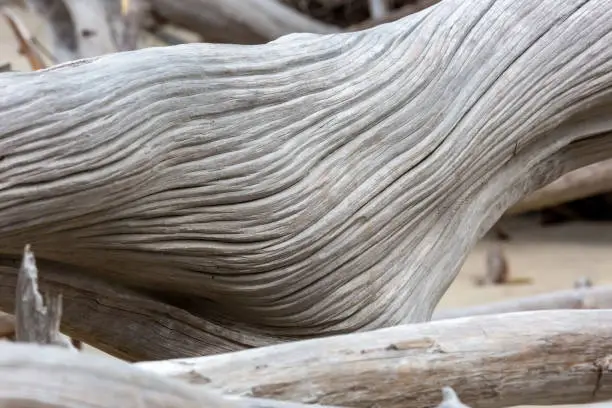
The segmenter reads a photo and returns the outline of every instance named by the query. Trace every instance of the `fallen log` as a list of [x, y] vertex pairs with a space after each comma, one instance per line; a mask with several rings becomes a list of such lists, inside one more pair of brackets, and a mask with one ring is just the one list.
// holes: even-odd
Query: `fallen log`
[[[293, 34], [261, 46], [195, 44], [138, 50], [77, 61], [30, 73], [3, 73], [0, 77], [0, 247], [7, 256], [18, 254], [28, 241], [36, 248], [38, 258], [74, 266], [85, 274], [151, 297], [196, 316], [275, 339], [302, 339], [428, 320], [475, 242], [518, 200], [569, 171], [612, 156], [612, 50], [605, 41], [612, 33], [612, 2], [598, 0], [585, 3], [520, 0], [446, 0], [428, 10], [370, 30], [332, 35]], [[143, 342], [134, 334], [133, 346]]]
[[438, 320], [470, 316], [495, 314], [524, 311], [528, 311], [562, 309], [612, 309], [612, 286], [603, 286], [568, 290], [542, 294], [528, 297], [513, 299], [487, 304], [468, 307], [443, 309], [436, 311], [433, 315], [432, 320]]
[[50, 346], [2, 342], [0, 346], [0, 406], [7, 407], [11, 406], [49, 408], [57, 407], [68, 408], [102, 408], [133, 407], [162, 408], [174, 407], [189, 408], [323, 408], [323, 406], [315, 406], [272, 400], [224, 396], [214, 391], [191, 386], [183, 382], [157, 376], [139, 369], [119, 360], [83, 353], [72, 353], [64, 349]]
[[453, 319], [394, 327], [365, 333], [351, 334], [297, 342], [226, 354], [198, 358], [138, 363], [138, 367], [160, 374], [212, 387], [231, 394], [356, 407], [382, 406], [387, 407], [430, 407], [438, 404], [441, 385], [447, 385], [456, 390], [465, 404], [485, 408], [493, 408], [527, 404], [538, 405], [583, 403], [612, 399], [612, 376], [609, 363], [612, 352], [612, 310], [524, 312]]

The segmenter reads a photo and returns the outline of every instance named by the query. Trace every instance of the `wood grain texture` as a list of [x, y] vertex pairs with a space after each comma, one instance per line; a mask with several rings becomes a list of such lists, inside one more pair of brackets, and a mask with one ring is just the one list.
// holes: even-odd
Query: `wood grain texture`
[[[93, 355], [71, 353], [64, 349], [2, 342], [0, 346], [0, 406], [5, 407], [70, 408], [105, 408], [128, 407], [167, 408], [295, 408], [306, 407], [301, 404], [262, 399], [226, 397], [215, 391], [194, 387], [183, 382], [161, 377], [141, 370], [121, 361]], [[324, 408], [319, 405], [312, 408]]]
[[514, 214], [537, 210], [571, 201], [580, 199], [599, 194], [612, 192], [612, 159], [608, 159], [573, 171], [564, 175], [547, 186], [536, 191], [530, 194], [518, 203], [510, 208], [507, 213]]
[[612, 353], [612, 310], [525, 312], [444, 320], [299, 342], [201, 358], [140, 363], [136, 366], [161, 374], [207, 385], [231, 394], [356, 407], [432, 407], [440, 402], [440, 388], [451, 385], [465, 404], [480, 408], [489, 408], [528, 404], [535, 405], [582, 403], [612, 399], [612, 375], [606, 362]]
[[612, 156], [612, 47], [612, 4], [605, 0], [575, 1], [447, 0], [407, 18], [360, 32], [328, 35], [294, 34], [257, 46], [194, 44], [121, 53], [65, 64], [35, 73], [3, 73], [0, 78], [0, 246], [7, 255], [18, 254], [25, 243], [32, 242], [39, 258], [76, 266], [81, 273], [157, 297], [207, 321], [218, 317], [274, 338], [302, 338], [364, 330], [427, 320], [459, 270], [471, 246], [512, 205], [532, 191], [581, 166]]
[[[42, 272], [39, 283], [42, 290], [61, 293], [64, 300], [62, 331], [116, 357], [131, 361], [154, 360], [219, 353], [282, 342], [290, 339], [271, 335], [231, 321], [199, 317], [175, 306], [164, 303], [153, 297], [92, 277], [89, 273], [69, 265], [39, 260], [38, 265]], [[0, 262], [0, 309], [13, 311], [19, 259], [2, 258]], [[8, 323], [12, 332], [12, 319]]]

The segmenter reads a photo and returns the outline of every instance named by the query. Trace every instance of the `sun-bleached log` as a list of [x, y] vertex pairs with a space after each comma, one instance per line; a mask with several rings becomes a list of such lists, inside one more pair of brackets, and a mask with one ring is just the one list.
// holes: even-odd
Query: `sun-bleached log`
[[140, 363], [135, 365], [159, 374], [205, 384], [230, 394], [264, 397], [302, 402], [360, 407], [379, 406], [390, 407], [431, 407], [439, 403], [441, 386], [452, 386], [465, 404], [485, 408], [530, 404], [584, 403], [612, 399], [612, 376], [607, 365], [612, 354], [612, 310], [573, 310], [524, 312], [461, 318], [394, 327], [365, 333], [350, 334], [273, 346], [233, 353], [199, 358]]
[[[195, 408], [301, 408], [312, 407], [295, 403], [271, 400], [224, 396], [215, 391], [189, 385], [181, 381], [161, 377], [139, 369], [119, 360], [84, 353], [76, 354], [61, 348], [2, 342], [0, 346], [0, 406], [7, 407], [12, 406], [46, 408], [62, 407], [67, 408], [106, 408], [129, 407], [166, 408], [172, 407]], [[312, 408], [325, 408], [319, 405]]]
[[37, 249], [37, 258], [75, 266], [84, 273], [150, 295], [206, 320], [223, 321], [246, 332], [295, 339], [366, 330], [429, 319], [437, 303], [455, 277], [473, 244], [519, 199], [574, 169], [612, 156], [612, 47], [612, 4], [608, 1], [571, 2], [516, 0], [446, 0], [417, 14], [364, 31], [331, 35], [293, 34], [260, 46], [193, 44], [120, 53], [74, 62], [31, 73], [3, 73], [0, 77], [0, 248], [8, 255], [17, 254], [28, 241]]
[[469, 316], [494, 314], [524, 311], [546, 310], [559, 309], [612, 309], [612, 286], [603, 286], [568, 290], [542, 294], [526, 297], [506, 300], [498, 302], [468, 307], [442, 309], [434, 313], [432, 319], [437, 320]]

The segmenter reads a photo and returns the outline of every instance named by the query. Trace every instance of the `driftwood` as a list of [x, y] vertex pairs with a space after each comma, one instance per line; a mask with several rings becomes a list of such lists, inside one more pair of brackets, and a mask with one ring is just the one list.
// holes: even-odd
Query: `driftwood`
[[354, 407], [382, 406], [387, 407], [430, 407], [438, 404], [440, 388], [447, 385], [455, 389], [465, 404], [486, 408], [531, 404], [583, 403], [612, 399], [612, 378], [606, 357], [612, 355], [612, 310], [542, 311], [471, 317], [394, 327], [370, 332], [329, 337], [201, 358], [141, 363], [135, 365], [157, 373], [201, 384], [233, 394]]
[[[266, 16], [257, 16], [257, 8], [229, 11], [215, 1], [205, 0], [194, 0], [194, 4], [184, 4], [180, 2], [171, 2], [169, 10], [165, 1], [160, 1], [161, 13], [152, 9], [152, 4], [146, 0], [129, 0], [129, 14], [119, 16], [118, 2], [99, 0], [82, 3], [78, 0], [28, 0], [49, 25], [60, 25], [52, 28], [50, 32], [60, 32], [64, 26], [64, 36], [55, 42], [57, 48], [55, 62], [64, 62], [81, 58], [101, 55], [116, 51], [136, 50], [139, 29], [145, 26], [146, 16], [152, 12], [159, 16], [169, 12], [168, 19], [180, 22], [205, 19], [205, 21], [187, 23], [188, 27], [202, 34], [211, 41], [249, 43], [261, 43], [294, 32], [312, 32], [319, 33], [339, 31], [330, 26], [325, 28], [312, 20], [312, 25], [300, 26], [307, 17], [298, 17], [282, 5], [270, 0], [269, 8], [265, 12], [271, 13], [269, 19], [278, 18], [290, 25], [294, 22], [280, 18], [275, 14], [287, 12], [296, 18], [295, 27], [277, 27], [278, 22], [264, 22]], [[509, 209], [508, 214], [522, 213], [605, 192], [612, 191], [612, 160], [606, 161], [575, 170], [530, 195]], [[418, 0], [389, 13], [387, 0], [367, 0], [373, 18], [351, 26], [350, 30], [360, 30], [396, 20], [425, 9], [439, 2], [439, 0]], [[27, 55], [34, 69], [39, 69], [45, 65], [33, 45], [24, 47], [24, 41], [20, 39], [21, 48], [28, 50]], [[244, 33], [246, 21], [252, 21], [258, 31], [265, 31], [262, 37]], [[212, 28], [208, 17], [230, 13], [224, 29], [217, 27], [220, 18], [214, 17], [215, 23]], [[346, 3], [333, 1], [324, 5], [330, 10]], [[62, 18], [54, 17], [63, 6], [71, 13], [62, 13]], [[214, 11], [198, 13], [208, 6]], [[172, 43], [183, 43], [173, 38]], [[196, 13], [188, 8], [195, 6]], [[70, 47], [76, 41], [76, 47]]]
[[[44, 272], [40, 282], [43, 289], [62, 293], [65, 300], [63, 331], [108, 353], [130, 361], [155, 360], [226, 352], [275, 343], [290, 341], [289, 337], [277, 337], [261, 332], [252, 332], [229, 321], [212, 321], [129, 289], [94, 278], [71, 266], [42, 260], [39, 264]], [[599, 309], [612, 308], [612, 287], [595, 287], [587, 289], [561, 291], [478, 306], [439, 310], [432, 316], [435, 320], [464, 316], [534, 310], [588, 308]], [[18, 260], [0, 260], [0, 308], [13, 311], [12, 295], [15, 291]]]
[[438, 406], [438, 408], [471, 408], [461, 402], [454, 390], [450, 387], [444, 387], [442, 391], [443, 396], [443, 400]]
[[137, 37], [144, 15], [149, 10], [143, 0], [132, 0], [127, 15], [121, 15], [121, 1], [97, 0], [25, 0], [30, 9], [42, 17], [43, 25], [52, 44], [53, 55], [55, 62], [65, 62], [88, 57], [93, 57], [119, 51], [124, 51], [136, 48]]
[[598, 194], [612, 192], [612, 159], [609, 159], [573, 171], [562, 176], [558, 179], [545, 187], [534, 192], [509, 209], [508, 214], [513, 214], [537, 210], [575, 200], [584, 198]]
[[[35, 70], [45, 68], [45, 64], [41, 55], [36, 48], [33, 42], [33, 36], [28, 31], [24, 24], [20, 20], [10, 6], [2, 6], [0, 2], [0, 13], [5, 18], [15, 37], [16, 42], [18, 45], [20, 54], [26, 57], [32, 69]], [[8, 70], [10, 71], [10, 66]]]
[[42, 17], [53, 41], [53, 50], [60, 62], [106, 54], [111, 52], [133, 48], [135, 38], [134, 27], [148, 28], [158, 20], [171, 22], [175, 25], [184, 27], [202, 35], [207, 42], [224, 42], [248, 44], [260, 44], [294, 32], [321, 33], [339, 32], [339, 28], [325, 24], [275, 0], [133, 0], [129, 6], [133, 10], [125, 16], [121, 16], [121, 2], [105, 0], [27, 0], [29, 7]]
[[523, 298], [511, 299], [493, 303], [469, 307], [442, 309], [434, 313], [432, 319], [438, 320], [470, 316], [495, 314], [524, 311], [549, 310], [556, 309], [612, 309], [612, 286], [602, 286], [576, 289], [542, 294]]
[[27, 342], [41, 344], [57, 345], [74, 350], [70, 339], [60, 333], [60, 326], [62, 307], [62, 297], [58, 294], [46, 296], [46, 306], [43, 302], [43, 298], [38, 289], [38, 273], [34, 256], [28, 244], [25, 249], [16, 285], [15, 318], [15, 340], [19, 342]]
[[[218, 322], [243, 334], [237, 349], [261, 344], [261, 338], [295, 339], [366, 330], [429, 319], [440, 298], [453, 281], [471, 247], [513, 203], [569, 171], [612, 156], [612, 51], [606, 39], [612, 34], [612, 2], [600, 0], [585, 3], [520, 0], [446, 0], [422, 12], [366, 31], [329, 35], [293, 34], [260, 46], [192, 44], [119, 53], [74, 62], [31, 73], [0, 74], [0, 245], [5, 256], [16, 255], [28, 241], [36, 248], [38, 258], [75, 266], [84, 277], [96, 277], [117, 287], [125, 287], [204, 320]], [[145, 341], [138, 334], [121, 345], [135, 350]], [[170, 329], [166, 335], [180, 343], [182, 337]], [[191, 350], [203, 355], [219, 348]]]
[[289, 7], [275, 0], [184, 0], [179, 2], [174, 0], [149, 0], [153, 13], [175, 24], [189, 29], [201, 35], [208, 42], [227, 42], [243, 44], [259, 44], [293, 33], [317, 33], [322, 34], [340, 31], [337, 27], [320, 22]]
[[[304, 404], [261, 399], [233, 397], [224, 396], [212, 390], [207, 390], [145, 372], [127, 363], [105, 357], [78, 353], [71, 353], [61, 348], [12, 343], [0, 343], [0, 406], [7, 407], [12, 406], [50, 408], [58, 407], [67, 408], [105, 408], [128, 407], [167, 408], [173, 407], [190, 408], [307, 408]], [[312, 408], [324, 408], [319, 405]]]
[[[38, 259], [37, 264], [44, 272], [40, 278], [40, 284], [43, 291], [60, 292], [64, 300], [62, 331], [112, 355], [130, 361], [155, 360], [226, 352], [291, 340], [289, 337], [275, 336], [262, 331], [251, 331], [233, 321], [214, 320], [192, 314], [180, 308], [160, 301], [151, 296], [99, 279], [73, 266]], [[0, 259], [0, 310], [13, 310], [19, 257]]]
[[421, 11], [438, 3], [441, 0], [415, 0], [415, 1], [400, 8], [386, 13], [378, 18], [369, 19], [351, 26], [350, 29], [354, 31], [367, 29], [382, 24], [392, 22]]

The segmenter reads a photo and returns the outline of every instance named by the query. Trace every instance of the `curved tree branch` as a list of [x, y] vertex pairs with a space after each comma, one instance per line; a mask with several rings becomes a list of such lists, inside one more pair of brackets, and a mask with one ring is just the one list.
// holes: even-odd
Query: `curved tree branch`
[[218, 315], [276, 337], [299, 338], [363, 330], [426, 320], [456, 275], [469, 249], [513, 203], [572, 169], [612, 156], [612, 17], [612, 5], [606, 0], [571, 2], [515, 0], [447, 0], [416, 15], [365, 31], [331, 35], [293, 34], [260, 46], [195, 44], [114, 54], [75, 62], [28, 74], [5, 73], [0, 78], [0, 242], [6, 254], [18, 254], [26, 241], [33, 244], [39, 258], [75, 265], [86, 274], [145, 293], [155, 291], [160, 299], [198, 299], [188, 310], [207, 321]]

